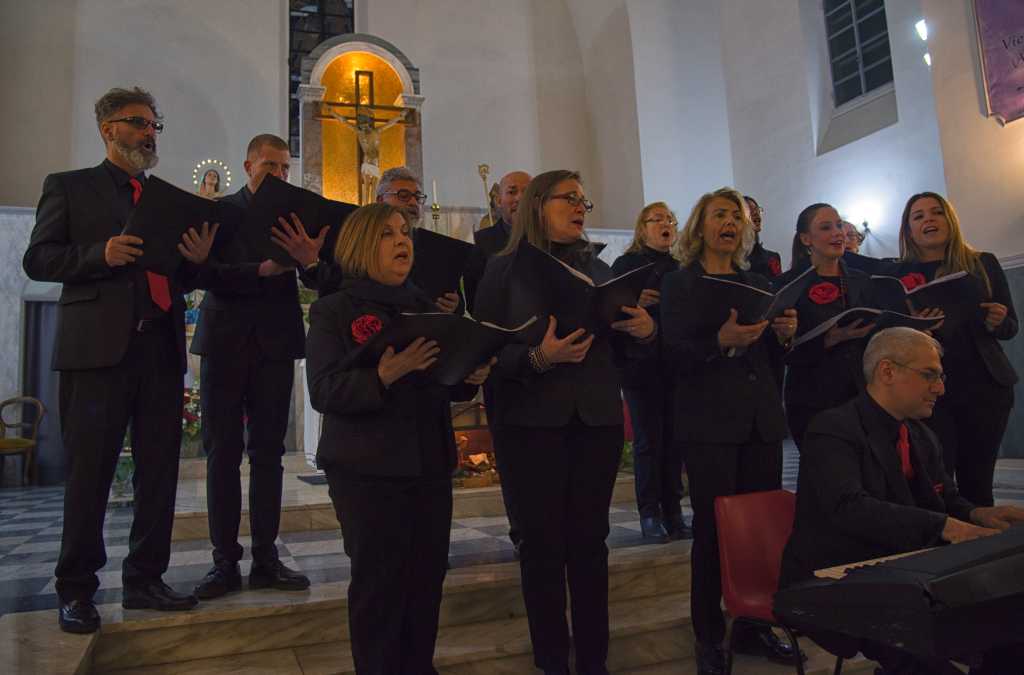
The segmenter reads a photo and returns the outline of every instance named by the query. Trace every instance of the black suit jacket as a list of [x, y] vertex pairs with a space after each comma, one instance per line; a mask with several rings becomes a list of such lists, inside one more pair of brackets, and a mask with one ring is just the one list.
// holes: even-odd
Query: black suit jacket
[[[998, 342], [1013, 339], [1019, 330], [1019, 324], [1006, 276], [995, 255], [984, 251], [979, 257], [989, 279], [991, 290], [989, 300], [1005, 305], [1008, 310], [1007, 319], [994, 331], [989, 333], [984, 323], [984, 313], [979, 310], [978, 319], [970, 324], [968, 330], [980, 363], [996, 383], [1003, 386], [1013, 386], [1018, 380], [1018, 375]], [[892, 276], [899, 276], [919, 270], [919, 264], [911, 261], [896, 261], [888, 259], [876, 259], [847, 252], [844, 256], [844, 262], [848, 267], [863, 270], [868, 273]], [[954, 355], [970, 361], [975, 355]], [[976, 281], [984, 295], [983, 285], [980, 279]], [[942, 340], [941, 327], [936, 335]]]
[[[389, 301], [388, 289], [364, 280], [346, 280], [339, 291], [314, 303], [310, 311], [310, 327], [307, 339], [307, 379], [312, 407], [324, 415], [322, 432], [317, 451], [318, 466], [334, 466], [357, 475], [392, 477], [415, 477], [420, 475], [424, 452], [443, 452], [449, 469], [453, 469], [456, 462], [449, 399], [468, 400], [476, 393], [476, 387], [465, 385], [450, 388], [438, 385], [417, 373], [410, 373], [385, 388], [380, 381], [376, 366], [366, 367], [354, 363], [352, 356], [360, 346], [354, 339], [352, 325], [357, 318], [367, 315], [377, 317], [384, 325], [402, 311], [436, 312], [432, 302], [420, 293], [416, 305], [400, 307]], [[439, 431], [437, 438], [431, 438], [433, 431]]]
[[810, 578], [815, 570], [938, 545], [947, 514], [967, 522], [974, 506], [959, 496], [956, 486], [943, 467], [942, 449], [936, 436], [920, 421], [908, 420], [914, 478], [904, 479], [895, 445], [898, 424], [865, 393], [841, 406], [819, 414], [808, 428], [801, 454], [794, 528], [783, 555], [780, 588]]
[[[305, 331], [298, 293], [296, 274], [290, 271], [276, 276], [261, 278], [257, 273], [261, 260], [250, 254], [241, 238], [230, 237], [215, 246], [198, 286], [207, 290], [200, 307], [200, 315], [191, 347], [191, 353], [204, 356], [237, 354], [239, 346], [250, 334], [254, 336], [263, 354], [271, 360], [298, 359], [304, 356]], [[237, 192], [222, 199], [243, 208], [247, 207], [246, 186]]]
[[[113, 208], [117, 188], [109, 172], [102, 164], [95, 167], [48, 175], [44, 181], [34, 228], [23, 261], [24, 270], [31, 280], [63, 283], [58, 310], [58, 328], [52, 363], [53, 370], [82, 370], [110, 367], [122, 361], [135, 328], [134, 286], [138, 275], [134, 265], [109, 268], [104, 255], [107, 239], [122, 233], [125, 223], [117, 222]], [[169, 280], [172, 302], [169, 312], [183, 372], [185, 368], [184, 305], [182, 294], [194, 288], [202, 269], [186, 261]]]
[[[758, 438], [766, 442], [782, 441], [787, 432], [781, 399], [774, 371], [782, 358], [782, 350], [773, 331], [768, 327], [760, 339], [739, 356], [724, 356], [717, 342], [718, 330], [728, 317], [729, 308], [715, 305], [706, 285], [714, 283], [701, 279], [705, 271], [698, 262], [664, 276], [661, 292], [661, 326], [663, 355], [675, 373], [674, 415], [675, 439], [681, 442], [739, 444]], [[738, 272], [743, 283], [766, 289], [770, 286], [765, 278], [748, 272]]]
[[[823, 337], [801, 345], [788, 353], [785, 360], [787, 367], [784, 398], [787, 405], [791, 404], [820, 409], [827, 409], [842, 404], [858, 394], [864, 387], [862, 360], [868, 337], [846, 341], [826, 350]], [[815, 304], [806, 293], [796, 304], [800, 335], [844, 311], [841, 299], [827, 305]], [[876, 307], [869, 276], [863, 272], [849, 268], [841, 262], [841, 268], [847, 291], [846, 309], [857, 307]], [[774, 282], [775, 287], [783, 286], [801, 273], [791, 270]], [[815, 278], [811, 283], [811, 288], [824, 281], [834, 282], [818, 277], [814, 272]]]
[[511, 230], [511, 226], [500, 219], [497, 224], [474, 232], [474, 246], [463, 273], [463, 279], [467, 305], [469, 313], [474, 316], [474, 303], [477, 291], [485, 272], [488, 260], [499, 253], [508, 243]]
[[780, 253], [766, 249], [758, 240], [755, 244], [748, 257], [749, 269], [750, 272], [772, 279], [782, 274], [781, 258]]
[[[630, 353], [645, 353], [652, 346], [639, 344], [624, 334], [596, 336], [583, 363], [559, 363], [547, 372], [538, 373], [529, 365], [528, 350], [540, 342], [548, 324], [548, 315], [540, 298], [513, 298], [510, 289], [524, 285], [510, 281], [520, 274], [516, 264], [517, 254], [491, 257], [477, 292], [475, 303], [477, 319], [505, 326], [519, 325], [533, 315], [537, 316], [536, 330], [531, 330], [517, 342], [508, 345], [499, 353], [497, 365], [488, 382], [488, 412], [493, 423], [532, 427], [558, 427], [567, 425], [576, 414], [588, 426], [618, 425], [624, 423], [617, 365]], [[610, 278], [609, 266], [592, 254], [587, 254], [573, 264], [598, 283]], [[561, 337], [568, 332], [563, 328], [556, 328], [556, 334]]]

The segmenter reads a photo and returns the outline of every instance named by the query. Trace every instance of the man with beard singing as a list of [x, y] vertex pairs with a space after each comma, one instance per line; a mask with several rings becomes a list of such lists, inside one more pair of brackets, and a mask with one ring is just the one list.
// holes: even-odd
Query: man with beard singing
[[146, 244], [138, 237], [120, 234], [145, 187], [145, 171], [157, 165], [156, 137], [164, 128], [152, 94], [138, 88], [109, 90], [95, 105], [96, 121], [106, 149], [106, 159], [95, 167], [46, 176], [35, 225], [22, 265], [30, 279], [63, 283], [52, 367], [60, 372], [60, 421], [68, 463], [61, 548], [56, 568], [56, 590], [60, 599], [59, 626], [67, 632], [92, 633], [101, 623], [92, 598], [99, 585], [96, 573], [107, 562], [102, 530], [109, 489], [129, 423], [135, 466], [134, 517], [123, 566], [123, 606], [129, 609], [186, 610], [196, 605], [196, 597], [175, 592], [160, 579], [168, 567], [182, 428], [181, 419], [185, 357], [183, 293], [194, 288], [205, 267], [216, 226], [195, 224], [183, 237], [179, 250], [186, 260], [175, 275], [169, 277], [146, 271], [134, 264]]

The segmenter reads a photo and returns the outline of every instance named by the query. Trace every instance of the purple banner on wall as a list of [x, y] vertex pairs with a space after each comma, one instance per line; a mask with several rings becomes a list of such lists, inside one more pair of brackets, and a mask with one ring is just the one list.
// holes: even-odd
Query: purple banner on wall
[[989, 114], [1005, 124], [1024, 116], [1024, 2], [1017, 0], [974, 0], [983, 70]]

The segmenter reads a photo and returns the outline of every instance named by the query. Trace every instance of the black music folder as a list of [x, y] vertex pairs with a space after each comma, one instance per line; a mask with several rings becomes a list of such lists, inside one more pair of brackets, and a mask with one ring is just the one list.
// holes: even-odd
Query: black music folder
[[553, 256], [530, 244], [523, 244], [516, 251], [516, 272], [511, 281], [524, 287], [511, 289], [510, 298], [530, 298], [533, 305], [543, 307], [543, 311], [557, 318], [559, 335], [564, 335], [578, 328], [583, 328], [590, 332], [606, 332], [612, 322], [628, 318], [621, 310], [622, 306], [636, 307], [641, 292], [647, 285], [653, 262], [604, 282], [599, 283]]
[[[264, 178], [258, 190], [252, 195], [243, 224], [238, 234], [251, 254], [260, 259], [271, 259], [285, 266], [294, 266], [295, 262], [288, 253], [271, 239], [272, 228], [282, 229], [278, 217], [291, 222], [290, 214], [295, 213], [299, 218], [308, 236], [315, 239], [328, 219], [336, 216], [341, 210], [332, 206], [321, 195], [294, 185], [268, 174]], [[343, 204], [337, 201], [332, 204]]]
[[899, 278], [890, 276], [872, 275], [871, 281], [881, 306], [897, 312], [936, 308], [941, 310], [946, 320], [942, 327], [942, 331], [947, 334], [964, 323], [974, 319], [984, 319], [985, 311], [979, 304], [984, 301], [978, 282], [966, 272], [958, 272], [937, 278], [931, 282], [914, 286], [908, 290], [905, 281], [913, 282], [924, 282], [924, 277], [918, 273], [911, 273]]
[[416, 228], [413, 232], [414, 261], [410, 276], [411, 280], [433, 300], [450, 292], [458, 293], [462, 274], [473, 248], [471, 243], [422, 228]]
[[513, 328], [505, 328], [484, 322], [478, 322], [468, 317], [445, 313], [403, 313], [387, 324], [352, 356], [356, 362], [367, 367], [375, 367], [388, 346], [392, 347], [396, 353], [403, 350], [416, 339], [421, 337], [436, 341], [440, 349], [436, 362], [425, 371], [425, 375], [442, 385], [452, 386], [460, 384], [478, 367], [494, 356], [521, 331], [537, 321], [535, 316], [521, 325]]
[[923, 331], [934, 328], [946, 318], [942, 316], [929, 318], [917, 317], [893, 311], [866, 307], [856, 307], [845, 311], [821, 323], [805, 332], [795, 339], [792, 345], [794, 349], [800, 345], [810, 342], [823, 335], [835, 326], [845, 327], [858, 321], [862, 321], [862, 325], [874, 324], [873, 332], [895, 327], [908, 327]]
[[149, 176], [146, 181], [142, 194], [130, 216], [123, 233], [140, 237], [143, 241], [141, 256], [135, 262], [144, 269], [166, 275], [172, 275], [184, 259], [177, 247], [182, 241], [182, 236], [190, 227], [199, 232], [204, 222], [221, 224], [216, 239], [222, 239], [242, 221], [244, 211], [230, 204], [211, 200], [181, 189], [155, 176]]
[[710, 287], [717, 300], [716, 305], [726, 306], [737, 310], [739, 324], [752, 324], [767, 320], [770, 321], [784, 314], [785, 310], [793, 308], [806, 291], [812, 280], [814, 269], [810, 266], [807, 270], [773, 293], [763, 289], [732, 280], [710, 275], [704, 275], [704, 279], [713, 282]]

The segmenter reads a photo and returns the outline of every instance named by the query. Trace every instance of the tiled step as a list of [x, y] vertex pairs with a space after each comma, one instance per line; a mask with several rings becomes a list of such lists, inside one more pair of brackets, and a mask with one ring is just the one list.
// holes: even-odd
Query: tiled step
[[[670, 593], [651, 597], [632, 599], [609, 603], [611, 636], [608, 666], [615, 670], [688, 657], [693, 654], [693, 640], [689, 625], [689, 596], [685, 593]], [[517, 675], [534, 672], [533, 661], [527, 623], [524, 617], [444, 627], [440, 630], [434, 663], [441, 675]], [[349, 675], [354, 673], [349, 642], [339, 641], [294, 650], [304, 675]]]
[[[280, 532], [290, 532], [333, 529], [340, 529], [335, 513], [328, 496], [326, 485], [320, 489], [306, 488], [309, 492], [304, 503], [282, 505]], [[453, 518], [492, 517], [506, 515], [499, 485], [482, 488], [460, 488], [454, 490], [453, 507]], [[209, 539], [208, 514], [203, 510], [179, 510], [175, 516], [172, 533], [172, 541]], [[632, 474], [623, 473], [617, 478], [612, 500], [612, 504], [628, 504], [636, 502]], [[243, 507], [240, 523], [240, 536], [250, 535], [247, 502]], [[247, 494], [247, 487], [243, 481], [243, 495]], [[193, 491], [199, 491], [202, 486], [195, 486]]]
[[[148, 612], [126, 612], [117, 607], [103, 607], [104, 625], [95, 647], [93, 661], [97, 672], [125, 669], [135, 672], [138, 667], [298, 647], [340, 643], [347, 640], [346, 582], [318, 585], [303, 593], [246, 592], [204, 604], [192, 612], [171, 615]], [[513, 562], [454, 569], [448, 575], [441, 610], [441, 626], [452, 627], [490, 625], [506, 621], [525, 625], [525, 615], [519, 583], [518, 565]], [[612, 604], [689, 592], [689, 542], [613, 549], [609, 562], [609, 597]]]

